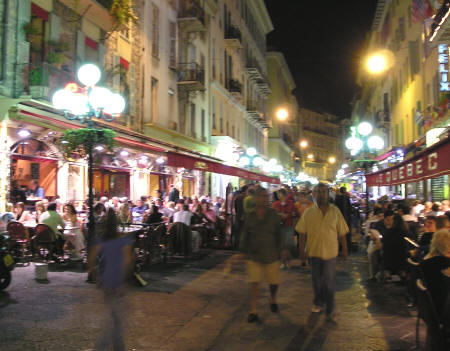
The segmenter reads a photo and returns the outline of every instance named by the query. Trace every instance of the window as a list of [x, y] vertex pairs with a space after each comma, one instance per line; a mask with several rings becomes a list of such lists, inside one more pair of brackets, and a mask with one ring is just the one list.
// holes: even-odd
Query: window
[[93, 63], [98, 62], [98, 57], [99, 59], [98, 52], [98, 43], [90, 38], [86, 36], [85, 37], [85, 58], [86, 62], [91, 62]]
[[417, 40], [415, 41], [409, 41], [409, 49], [410, 65], [411, 79], [413, 79], [414, 75], [418, 73], [420, 69], [420, 60], [419, 45], [419, 41]]
[[399, 20], [398, 24], [399, 24], [398, 30], [399, 32], [399, 38], [401, 41], [405, 39], [406, 38], [405, 25], [405, 19], [404, 17], [400, 17]]
[[439, 103], [439, 84], [438, 77], [437, 72], [433, 78], [432, 83], [433, 101], [433, 103], [436, 107]]
[[220, 133], [223, 133], [224, 129], [223, 120], [223, 103], [224, 102], [220, 101]]
[[176, 23], [174, 22], [169, 22], [169, 41], [170, 39], [169, 46], [170, 50], [169, 61], [169, 67], [172, 68], [176, 68]]
[[216, 119], [216, 97], [214, 94], [212, 97], [212, 128], [215, 130], [217, 128]]
[[205, 132], [206, 127], [205, 124], [206, 123], [205, 118], [205, 111], [203, 108], [201, 111], [201, 134], [202, 140], [205, 140], [206, 137]]
[[191, 136], [195, 137], [195, 126], [196, 128], [195, 123], [195, 111], [196, 107], [194, 103], [191, 103], [190, 108], [190, 122]]
[[214, 37], [212, 40], [212, 78], [215, 79], [216, 79], [216, 41]]
[[30, 62], [41, 62], [45, 61], [46, 49], [46, 35], [47, 37], [46, 29], [48, 30], [49, 13], [40, 7], [33, 3], [31, 3], [31, 20], [30, 22], [31, 26], [36, 33], [36, 34], [31, 37], [30, 42]]
[[151, 80], [151, 92], [150, 90], [151, 95], [150, 100], [151, 98], [151, 121], [154, 122], [157, 120], [158, 108], [157, 102], [158, 100], [158, 80], [152, 77]]
[[153, 14], [152, 21], [152, 55], [157, 58], [159, 58], [159, 8], [153, 4], [152, 5], [152, 16]]

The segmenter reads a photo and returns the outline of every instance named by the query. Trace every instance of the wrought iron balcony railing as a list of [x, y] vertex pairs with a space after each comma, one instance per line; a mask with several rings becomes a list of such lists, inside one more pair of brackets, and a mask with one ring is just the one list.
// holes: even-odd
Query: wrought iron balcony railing
[[199, 64], [195, 63], [180, 63], [178, 66], [178, 86], [185, 89], [190, 91], [201, 90], [205, 90], [205, 72], [203, 68]]

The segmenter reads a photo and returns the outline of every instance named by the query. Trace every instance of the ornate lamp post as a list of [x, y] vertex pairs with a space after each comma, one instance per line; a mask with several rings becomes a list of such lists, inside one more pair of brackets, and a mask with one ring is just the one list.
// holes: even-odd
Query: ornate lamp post
[[[82, 123], [87, 124], [87, 129], [73, 130], [68, 131], [72, 134], [79, 132], [78, 140], [73, 141], [71, 146], [74, 148], [78, 147], [83, 148], [88, 160], [88, 203], [89, 209], [88, 236], [89, 240], [93, 237], [95, 229], [95, 222], [93, 208], [93, 152], [96, 144], [103, 141], [114, 138], [112, 130], [103, 130], [94, 128], [93, 118], [103, 119], [107, 121], [112, 121], [124, 111], [125, 107], [125, 99], [119, 94], [113, 93], [108, 88], [96, 86], [101, 77], [101, 71], [95, 64], [85, 64], [79, 68], [77, 75], [78, 79], [85, 87], [81, 87], [74, 83], [68, 83], [64, 88], [55, 92], [52, 99], [53, 104], [56, 109], [63, 110], [65, 118], [69, 120], [78, 120]], [[84, 134], [81, 138], [81, 132]]]
[[[371, 135], [374, 127], [368, 122], [363, 121], [356, 127], [351, 127], [352, 135], [345, 142], [346, 148], [350, 150], [352, 156], [356, 156], [360, 152], [362, 152], [363, 159], [352, 160], [353, 162], [363, 167], [365, 176], [368, 173], [369, 167], [378, 162], [373, 159], [368, 159], [369, 154], [383, 149], [384, 145], [384, 141], [379, 135]], [[369, 215], [369, 190], [366, 184], [365, 192], [366, 206], [365, 214], [366, 212], [366, 221]]]

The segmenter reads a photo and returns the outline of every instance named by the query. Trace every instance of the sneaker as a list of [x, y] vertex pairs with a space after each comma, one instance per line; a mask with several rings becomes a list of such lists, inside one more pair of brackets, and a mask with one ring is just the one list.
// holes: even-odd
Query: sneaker
[[322, 312], [322, 307], [314, 305], [311, 309], [311, 312], [314, 313], [318, 313]]
[[270, 304], [270, 309], [272, 313], [277, 313], [279, 309], [278, 304], [274, 303]]
[[248, 320], [247, 318], [248, 323], [252, 323], [260, 321], [259, 320], [259, 318], [257, 314], [251, 313], [248, 316]]

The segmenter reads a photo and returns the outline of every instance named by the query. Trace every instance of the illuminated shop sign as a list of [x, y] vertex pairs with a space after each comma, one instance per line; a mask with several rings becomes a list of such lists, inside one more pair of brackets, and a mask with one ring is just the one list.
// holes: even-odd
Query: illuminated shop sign
[[448, 80], [449, 64], [448, 45], [446, 44], [439, 44], [438, 47], [438, 59], [439, 65], [440, 87], [440, 91], [443, 92], [450, 92], [450, 84]]

